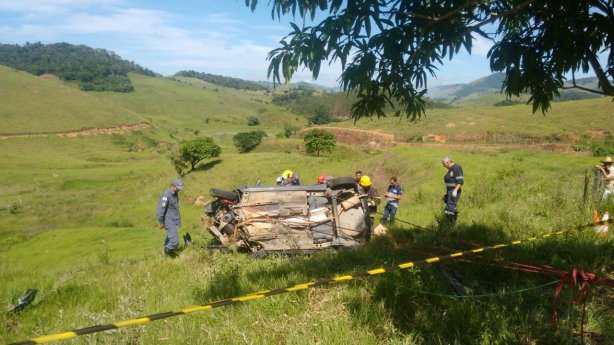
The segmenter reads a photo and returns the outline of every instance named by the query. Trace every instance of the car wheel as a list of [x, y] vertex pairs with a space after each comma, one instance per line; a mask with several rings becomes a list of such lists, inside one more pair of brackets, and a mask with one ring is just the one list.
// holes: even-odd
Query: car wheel
[[237, 202], [239, 198], [238, 192], [221, 190], [222, 189], [211, 188], [209, 191], [210, 195], [216, 197], [223, 199], [225, 199]]
[[345, 189], [355, 189], [357, 188], [357, 184], [354, 178], [352, 177], [338, 177], [340, 178], [336, 178], [331, 181], [330, 188], [334, 190]]

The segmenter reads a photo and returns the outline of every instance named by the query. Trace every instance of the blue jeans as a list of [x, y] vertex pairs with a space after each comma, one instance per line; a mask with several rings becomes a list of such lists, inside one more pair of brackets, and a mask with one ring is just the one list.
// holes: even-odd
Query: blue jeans
[[383, 217], [381, 221], [385, 225], [389, 216], [390, 218], [390, 224], [393, 224], [396, 213], [398, 209], [399, 208], [391, 203], [387, 203], [386, 207], [384, 209]]

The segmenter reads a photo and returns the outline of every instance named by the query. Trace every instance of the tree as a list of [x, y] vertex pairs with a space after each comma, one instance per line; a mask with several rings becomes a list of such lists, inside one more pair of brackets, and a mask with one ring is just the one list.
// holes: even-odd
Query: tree
[[188, 140], [181, 143], [179, 147], [179, 156], [182, 161], [188, 163], [190, 166], [190, 170], [182, 174], [182, 176], [192, 171], [199, 162], [203, 160], [218, 157], [221, 152], [220, 146], [215, 143], [211, 137], [200, 137], [199, 138]]
[[333, 119], [328, 110], [322, 105], [318, 105], [314, 111], [314, 114], [309, 117], [309, 123], [317, 125], [320, 125], [327, 124], [333, 121]]
[[317, 129], [312, 129], [306, 132], [304, 136], [304, 141], [307, 154], [319, 156], [321, 152], [331, 152], [334, 148], [336, 144], [335, 136], [331, 132], [324, 130], [315, 128]]
[[235, 145], [240, 153], [246, 153], [252, 150], [258, 146], [262, 142], [263, 137], [267, 136], [264, 131], [253, 131], [249, 132], [242, 132], [238, 133], [233, 136], [233, 141]]
[[[339, 81], [344, 91], [356, 90], [358, 99], [353, 106], [354, 119], [375, 114], [382, 117], [386, 106], [397, 106], [396, 116], [403, 113], [413, 120], [424, 114], [428, 74], [435, 77], [438, 66], [447, 58], [451, 60], [462, 49], [471, 53], [473, 38], [481, 36], [494, 43], [488, 54], [492, 71], [506, 73], [502, 88], [508, 97], [529, 93], [534, 112], [541, 110], [543, 114], [549, 109], [551, 101], [564, 88], [565, 75], [571, 72], [571, 87], [608, 96], [614, 96], [614, 2], [610, 0], [510, 0], [474, 1], [466, 0], [361, 0], [271, 0], [273, 18], [291, 14], [304, 20], [301, 26], [291, 22], [292, 30], [269, 55], [268, 75], [281, 84], [281, 75], [287, 83], [300, 67], [307, 67], [317, 79], [322, 61], [340, 61], [343, 71]], [[575, 84], [575, 72], [587, 72], [592, 69], [599, 80], [599, 89], [594, 91]], [[312, 26], [305, 26], [305, 20], [313, 20], [320, 11], [328, 16]], [[254, 10], [259, 0], [246, 0], [246, 5]], [[602, 53], [605, 58], [602, 67], [598, 55]]]

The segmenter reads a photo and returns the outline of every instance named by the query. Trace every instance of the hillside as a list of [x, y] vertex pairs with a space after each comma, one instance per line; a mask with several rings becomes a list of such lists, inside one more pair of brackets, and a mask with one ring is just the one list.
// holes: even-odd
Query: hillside
[[3, 82], [0, 86], [0, 95], [12, 101], [0, 103], [0, 118], [4, 124], [0, 133], [6, 134], [47, 133], [77, 130], [87, 128], [110, 127], [141, 122], [154, 122], [167, 130], [191, 128], [192, 130], [204, 130], [209, 127], [219, 129], [234, 126], [247, 128], [247, 117], [254, 116], [259, 117], [263, 126], [281, 128], [285, 123], [297, 125], [306, 121], [293, 117], [286, 111], [270, 103], [269, 97], [262, 93], [235, 90], [208, 84], [194, 78], [176, 79], [147, 76], [133, 73], [129, 74], [131, 82], [135, 87], [135, 91], [130, 93], [101, 92], [95, 93], [81, 91], [74, 84], [66, 83], [55, 77], [47, 75], [39, 77], [0, 65], [0, 78]]
[[119, 105], [107, 102], [94, 94], [85, 92], [50, 75], [36, 76], [0, 65], [0, 98], [4, 101], [0, 102], [0, 120], [3, 124], [0, 130], [1, 134], [28, 133], [42, 133], [57, 132], [95, 127], [107, 127], [134, 123], [143, 120], [142, 116], [132, 110]]
[[[430, 88], [427, 94], [432, 99], [443, 101], [456, 106], [490, 106], [502, 104], [506, 101], [506, 96], [501, 91], [502, 85], [505, 78], [505, 73], [494, 73], [490, 75], [465, 84], [443, 85]], [[598, 98], [602, 96], [575, 89], [560, 90], [560, 97], [555, 97], [553, 102]], [[597, 78], [582, 78], [576, 81], [577, 85], [592, 89], [597, 89]], [[522, 96], [511, 98], [511, 103], [524, 103], [528, 100], [529, 96]], [[568, 81], [565, 86], [572, 86]]]
[[156, 73], [129, 61], [123, 59], [114, 53], [101, 49], [96, 49], [83, 45], [74, 45], [66, 43], [47, 44], [37, 43], [27, 43], [23, 46], [0, 44], [0, 65], [4, 65], [36, 75], [53, 74], [66, 81], [76, 81], [83, 91], [103, 91], [132, 92], [133, 88], [127, 74], [131, 72], [156, 77]]
[[348, 121], [332, 124], [338, 127], [349, 128], [376, 129], [394, 133], [397, 141], [408, 143], [436, 142], [499, 144], [564, 144], [570, 147], [576, 144], [580, 150], [583, 144], [595, 142], [602, 143], [613, 142], [614, 128], [607, 124], [611, 123], [613, 110], [611, 100], [604, 98], [598, 99], [553, 103], [552, 108], [546, 115], [533, 114], [530, 105], [518, 105], [503, 107], [462, 107], [450, 109], [429, 109], [425, 117], [415, 122], [411, 122], [394, 117], [386, 117], [356, 122]]

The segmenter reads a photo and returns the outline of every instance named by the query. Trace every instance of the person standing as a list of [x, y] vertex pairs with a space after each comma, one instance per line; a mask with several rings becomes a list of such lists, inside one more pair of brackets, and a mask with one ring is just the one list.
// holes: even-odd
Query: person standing
[[366, 175], [362, 175], [362, 176], [359, 182], [359, 194], [366, 195], [369, 211], [373, 214], [377, 213], [377, 208], [381, 201], [378, 190], [373, 186], [370, 177]]
[[457, 218], [457, 205], [461, 195], [464, 178], [462, 167], [454, 162], [450, 158], [446, 157], [441, 161], [444, 168], [446, 168], [447, 172], [444, 177], [444, 182], [446, 190], [446, 194], [444, 197], [444, 201], [446, 204], [444, 212], [447, 219], [451, 222], [455, 222]]
[[394, 224], [395, 217], [403, 191], [402, 187], [398, 183], [398, 178], [394, 176], [390, 178], [390, 183], [388, 187], [387, 191], [384, 196], [385, 196], [387, 202], [384, 210], [383, 217], [380, 222], [385, 225], [388, 221], [388, 217], [389, 219], [390, 225]]
[[165, 255], [172, 257], [176, 256], [176, 251], [179, 245], [179, 240], [178, 229], [181, 225], [181, 218], [179, 210], [179, 201], [178, 197], [179, 191], [184, 189], [183, 181], [179, 178], [172, 180], [169, 187], [163, 192], [158, 203], [156, 215], [160, 230], [163, 229], [166, 231], [166, 238], [164, 244], [164, 251]]
[[613, 160], [611, 156], [607, 156], [603, 161], [601, 161], [603, 165], [595, 167], [600, 171], [602, 176], [602, 180], [605, 186], [604, 191], [602, 197], [603, 200], [606, 200], [611, 197], [614, 197], [614, 175]]

